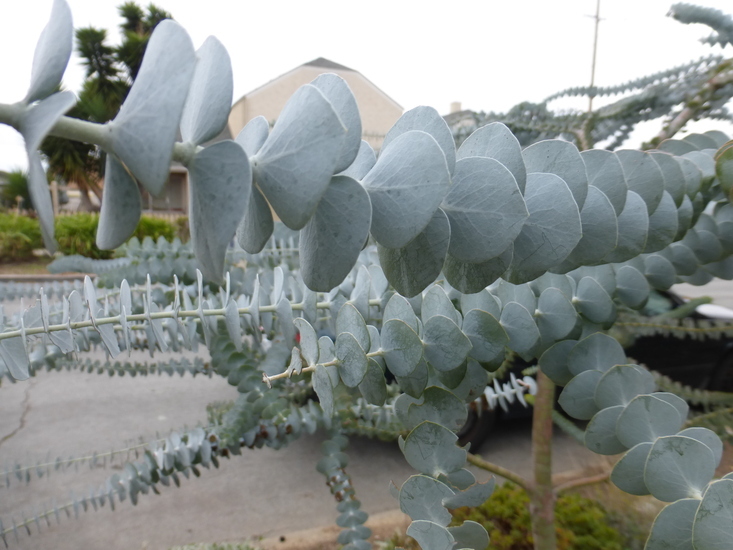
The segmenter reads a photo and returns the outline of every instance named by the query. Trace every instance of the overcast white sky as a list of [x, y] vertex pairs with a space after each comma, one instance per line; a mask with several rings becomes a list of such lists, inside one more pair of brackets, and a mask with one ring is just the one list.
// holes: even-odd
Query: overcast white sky
[[[543, 1], [453, 0], [449, 2], [402, 0], [359, 2], [340, 0], [155, 0], [155, 4], [167, 10], [188, 30], [197, 48], [212, 33], [222, 41], [231, 55], [234, 72], [234, 99], [301, 64], [321, 56], [361, 72], [406, 109], [427, 104], [446, 114], [452, 101], [459, 101], [467, 109], [503, 111], [522, 100], [538, 101], [562, 88], [589, 84], [596, 0], [563, 0]], [[722, 50], [701, 44], [697, 41], [708, 34], [707, 27], [683, 25], [665, 16], [673, 2], [669, 0], [602, 0], [596, 79], [598, 85], [616, 84]], [[11, 103], [24, 98], [29, 81], [32, 57], [36, 41], [50, 13], [52, 0], [1, 1], [0, 8], [0, 102]], [[116, 8], [124, 0], [69, 0], [76, 27], [92, 25], [109, 29], [112, 40], [117, 42], [119, 19]], [[22, 142], [13, 130], [0, 125], [0, 171], [26, 166]], [[84, 72], [73, 56], [63, 82], [72, 92], [79, 89]], [[730, 0], [701, 0], [696, 3], [733, 12]]]

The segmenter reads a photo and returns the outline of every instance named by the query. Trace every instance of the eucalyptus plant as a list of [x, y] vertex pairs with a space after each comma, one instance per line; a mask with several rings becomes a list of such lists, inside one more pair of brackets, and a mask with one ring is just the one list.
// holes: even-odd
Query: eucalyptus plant
[[[558, 91], [538, 103], [521, 102], [504, 113], [464, 112], [451, 116], [451, 127], [459, 143], [480, 126], [497, 121], [507, 123], [524, 147], [544, 139], [559, 138], [574, 142], [581, 149], [601, 147], [613, 150], [622, 146], [641, 122], [659, 120], [661, 129], [643, 148], [648, 149], [657, 147], [663, 140], [671, 138], [689, 122], [703, 119], [729, 122], [733, 120], [728, 104], [733, 96], [733, 81], [732, 60], [721, 53], [716, 53], [659, 72], [616, 85], [608, 86], [577, 86]], [[731, 44], [733, 21], [730, 16], [714, 8], [677, 3], [670, 8], [668, 15], [685, 24], [699, 23], [708, 26], [713, 32], [701, 42], [723, 48]], [[590, 106], [586, 110], [558, 108], [556, 101], [563, 98], [585, 98]], [[604, 100], [602, 105], [592, 108], [595, 97]]]
[[[106, 182], [96, 243], [103, 248], [118, 248], [133, 232], [141, 211], [139, 184], [154, 195], [163, 191], [172, 158], [189, 169], [192, 250], [200, 270], [189, 281], [180, 273], [100, 290], [91, 279], [53, 303], [43, 291], [35, 305], [16, 316], [2, 319], [0, 353], [4, 375], [21, 382], [47, 368], [63, 368], [70, 355], [101, 345], [112, 359], [131, 349], [166, 350], [209, 348], [211, 365], [178, 365], [178, 371], [225, 376], [241, 397], [203, 428], [174, 434], [143, 449], [99, 489], [40, 513], [44, 519], [139, 497], [247, 448], [281, 445], [321, 427], [332, 432], [319, 465], [339, 503], [340, 542], [350, 549], [370, 548], [365, 520], [345, 469], [344, 434], [372, 432], [396, 436], [407, 461], [419, 472], [391, 492], [413, 521], [407, 531], [425, 550], [483, 549], [490, 543], [485, 529], [475, 522], [450, 527], [450, 509], [481, 504], [492, 494], [494, 482], [480, 483], [466, 467], [469, 450], [456, 444], [470, 403], [486, 393], [490, 378], [511, 352], [540, 365], [537, 381], [516, 379], [487, 393], [497, 400], [520, 399], [531, 389], [537, 412], [551, 409], [554, 384], [564, 386], [559, 402], [569, 416], [586, 421], [585, 444], [598, 454], [624, 454], [612, 471], [611, 481], [630, 494], [649, 494], [669, 503], [656, 519], [645, 548], [727, 549], [733, 539], [733, 474], [714, 479], [723, 444], [710, 429], [684, 427], [689, 407], [678, 395], [657, 391], [654, 377], [641, 366], [629, 364], [620, 344], [608, 334], [620, 308], [641, 308], [653, 288], [664, 289], [681, 280], [702, 285], [715, 276], [733, 279], [733, 148], [725, 135], [715, 132], [662, 142], [656, 151], [582, 151], [568, 141], [546, 139], [523, 149], [514, 134], [500, 122], [480, 127], [456, 149], [451, 131], [435, 110], [423, 107], [408, 111], [389, 132], [378, 155], [363, 141], [357, 103], [343, 79], [324, 74], [295, 92], [272, 129], [262, 117], [254, 118], [235, 139], [201, 147], [225, 127], [232, 97], [232, 70], [226, 50], [212, 37], [195, 51], [187, 32], [174, 21], [162, 21], [153, 33], [137, 77], [115, 120], [101, 125], [63, 117], [76, 98], [57, 90], [71, 51], [72, 20], [65, 0], [55, 0], [51, 20], [38, 42], [28, 95], [16, 104], [0, 106], [0, 121], [17, 129], [25, 139], [30, 165], [29, 181], [48, 249], [53, 250], [53, 217], [37, 146], [47, 134], [98, 144], [107, 152]], [[529, 485], [536, 549], [555, 548], [549, 454], [545, 447], [536, 461], [536, 479]], [[234, 239], [248, 256], [246, 269], [224, 273], [229, 243]], [[121, 363], [117, 367], [86, 365], [107, 372], [143, 374], [157, 369]], [[294, 236], [273, 240], [273, 211]], [[17, 465], [4, 478], [30, 481], [33, 467]], [[0, 527], [4, 541], [18, 526]], [[538, 430], [537, 444], [548, 435]]]

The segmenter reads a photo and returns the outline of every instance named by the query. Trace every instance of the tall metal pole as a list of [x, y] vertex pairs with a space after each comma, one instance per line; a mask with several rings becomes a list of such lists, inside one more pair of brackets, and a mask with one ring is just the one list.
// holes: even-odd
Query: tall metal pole
[[[595, 23], [594, 38], [590, 84], [591, 89], [595, 83], [595, 75], [596, 65], [597, 49], [600, 18], [600, 6], [601, 0], [597, 0], [596, 5]], [[589, 96], [589, 101], [588, 112], [592, 112], [592, 108], [594, 95], [592, 92]]]

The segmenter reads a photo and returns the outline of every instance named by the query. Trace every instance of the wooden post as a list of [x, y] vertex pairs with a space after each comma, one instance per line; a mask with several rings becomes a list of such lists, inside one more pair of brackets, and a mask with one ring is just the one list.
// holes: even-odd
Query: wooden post
[[56, 180], [52, 180], [50, 184], [53, 212], [54, 216], [58, 216], [59, 212], [59, 200], [58, 183]]

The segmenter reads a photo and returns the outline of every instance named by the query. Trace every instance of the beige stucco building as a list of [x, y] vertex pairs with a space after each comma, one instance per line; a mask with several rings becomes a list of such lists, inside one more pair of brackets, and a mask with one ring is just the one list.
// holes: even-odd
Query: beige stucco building
[[257, 116], [263, 116], [273, 125], [287, 101], [299, 87], [310, 82], [322, 73], [335, 73], [347, 82], [355, 97], [362, 119], [362, 136], [374, 149], [379, 149], [387, 132], [403, 113], [402, 107], [359, 72], [323, 58], [319, 58], [300, 66], [251, 91], [234, 103], [229, 118], [229, 131], [232, 136], [236, 136], [249, 121]]
[[[287, 101], [300, 86], [309, 83], [322, 73], [334, 73], [342, 77], [348, 84], [355, 96], [362, 120], [362, 136], [375, 150], [379, 150], [386, 134], [403, 112], [402, 107], [360, 73], [354, 70], [323, 58], [319, 58], [294, 69], [255, 89], [235, 102], [230, 112], [228, 125], [211, 143], [226, 139], [233, 139], [250, 120], [261, 115], [273, 125]], [[166, 211], [174, 213], [187, 213], [189, 204], [188, 171], [181, 165], [174, 162], [169, 180], [162, 195], [155, 198], [143, 191], [143, 209], [148, 212], [157, 211]]]

